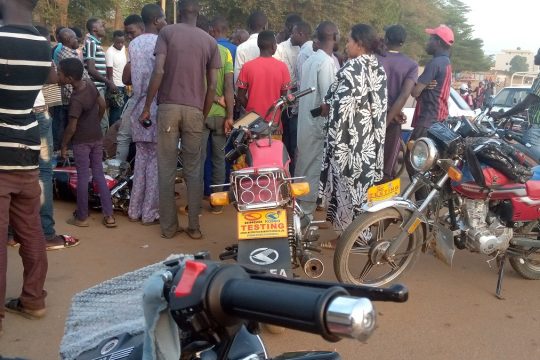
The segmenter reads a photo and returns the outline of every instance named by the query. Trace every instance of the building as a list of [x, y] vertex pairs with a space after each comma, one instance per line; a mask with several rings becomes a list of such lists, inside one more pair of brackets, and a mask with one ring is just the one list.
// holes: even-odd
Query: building
[[529, 66], [528, 72], [536, 72], [539, 70], [539, 66], [534, 66], [534, 57], [535, 53], [527, 50], [522, 50], [519, 48], [515, 50], [504, 50], [500, 53], [495, 55], [495, 67], [491, 70], [502, 71], [509, 71], [510, 67], [510, 61], [516, 56], [520, 56], [525, 57]]

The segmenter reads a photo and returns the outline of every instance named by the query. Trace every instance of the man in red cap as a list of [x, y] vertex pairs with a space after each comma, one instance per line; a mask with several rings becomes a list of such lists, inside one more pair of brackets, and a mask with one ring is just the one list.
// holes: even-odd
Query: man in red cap
[[[452, 71], [450, 59], [450, 49], [454, 42], [454, 35], [452, 30], [446, 25], [442, 25], [433, 29], [426, 29], [426, 33], [430, 35], [429, 39], [426, 46], [426, 52], [433, 57], [426, 65], [424, 70], [410, 94], [417, 99], [416, 109], [413, 117], [412, 126], [414, 129], [409, 140], [415, 140], [426, 135], [428, 129], [434, 122], [446, 120], [448, 114], [448, 100], [452, 78]], [[427, 191], [425, 187], [416, 192], [417, 200], [424, 199]], [[407, 162], [407, 170], [412, 177], [413, 171]]]

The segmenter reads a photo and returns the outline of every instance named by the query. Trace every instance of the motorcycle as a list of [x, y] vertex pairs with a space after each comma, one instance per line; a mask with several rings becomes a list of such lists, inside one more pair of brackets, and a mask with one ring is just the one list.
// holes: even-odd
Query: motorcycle
[[226, 155], [226, 160], [234, 166], [230, 176], [230, 183], [218, 185], [214, 187], [230, 186], [230, 191], [212, 193], [210, 200], [213, 206], [222, 206], [234, 202], [237, 212], [238, 244], [228, 247], [220, 256], [221, 260], [234, 259], [243, 264], [249, 264], [263, 268], [271, 273], [291, 278], [293, 268], [301, 267], [310, 278], [319, 278], [324, 270], [323, 262], [312, 253], [321, 251], [316, 244], [318, 240], [316, 221], [312, 221], [306, 216], [295, 198], [309, 193], [309, 182], [292, 182], [303, 177], [290, 177], [288, 169], [289, 159], [285, 146], [280, 140], [272, 138], [272, 133], [276, 126], [273, 121], [280, 110], [284, 109], [293, 104], [301, 97], [315, 91], [311, 88], [290, 94], [279, 99], [268, 110], [267, 115], [273, 114], [272, 120], [268, 123], [256, 113], [249, 113], [234, 124], [234, 128], [227, 142], [233, 147]]
[[[133, 156], [130, 162], [113, 159], [107, 159], [102, 162], [106, 183], [111, 195], [113, 210], [127, 214], [131, 195], [131, 191], [134, 175], [133, 171], [134, 159]], [[72, 160], [68, 159], [62, 163], [62, 166], [58, 166], [53, 169], [53, 187], [55, 197], [59, 199], [76, 200], [78, 179], [77, 174], [76, 167], [71, 164]], [[101, 209], [101, 203], [97, 184], [90, 178], [88, 186], [89, 197], [88, 195], [90, 208], [97, 210]], [[177, 172], [175, 182], [179, 183], [183, 181], [183, 169], [181, 157], [179, 152], [177, 163]], [[180, 153], [180, 143], [178, 147]]]
[[[496, 294], [500, 299], [506, 258], [518, 274], [527, 279], [540, 280], [540, 167], [528, 168], [524, 156], [501, 140], [486, 137], [474, 123], [463, 118], [458, 120], [450, 119], [445, 123], [436, 123], [428, 131], [427, 136], [419, 139], [412, 145], [410, 152], [410, 162], [416, 173], [400, 197], [399, 179], [371, 188], [368, 193], [368, 204], [364, 207], [364, 211], [346, 230], [338, 241], [334, 259], [334, 266], [337, 278], [340, 282], [378, 286], [386, 284], [398, 278], [408, 269], [412, 267], [420, 251], [433, 250], [436, 257], [451, 265], [456, 248], [490, 256], [499, 266]], [[413, 201], [414, 192], [426, 186], [430, 193], [421, 201]]]
[[[202, 260], [208, 256], [199, 254], [194, 257], [181, 257], [170, 260], [156, 273], [162, 276], [153, 293], [145, 289], [144, 296], [137, 296], [141, 303], [143, 299], [164, 298], [167, 308], [159, 310], [172, 318], [173, 328], [154, 336], [170, 337], [173, 342], [179, 342], [180, 360], [246, 360], [269, 359], [264, 343], [258, 334], [260, 321], [320, 335], [327, 341], [336, 342], [344, 338], [349, 338], [366, 341], [376, 328], [376, 313], [372, 301], [406, 302], [408, 297], [408, 291], [402, 284], [385, 289], [328, 283], [290, 280], [281, 277], [247, 269], [239, 265]], [[152, 344], [149, 333], [141, 333], [143, 328], [104, 338], [97, 346], [75, 352], [65, 340], [80, 338], [65, 333], [60, 352], [62, 359], [93, 360], [111, 360], [115, 359], [136, 360], [142, 359], [145, 348]], [[341, 357], [336, 352], [324, 351], [302, 351], [286, 353], [278, 356], [273, 360], [337, 360]], [[86, 307], [96, 306], [85, 298], [85, 308], [71, 309], [70, 317], [86, 313]], [[88, 323], [77, 321], [78, 330], [86, 335], [85, 326], [90, 327]], [[133, 280], [125, 274], [130, 290], [139, 290]], [[103, 297], [110, 296], [110, 291], [96, 291]], [[94, 327], [106, 334], [109, 328], [100, 326]], [[76, 322], [68, 317], [66, 329]], [[102, 298], [93, 298], [96, 303], [105, 304]], [[101, 325], [101, 319], [95, 317], [94, 322]], [[171, 357], [157, 357], [162, 359]]]
[[485, 127], [487, 136], [494, 136], [504, 140], [523, 153], [526, 157], [527, 164], [532, 167], [540, 164], [540, 156], [532, 149], [532, 145], [523, 139], [523, 134], [529, 129], [529, 123], [527, 119], [519, 116], [514, 116], [503, 118], [495, 122], [490, 115], [492, 110], [488, 108], [482, 113], [480, 113], [474, 121], [481, 126]]

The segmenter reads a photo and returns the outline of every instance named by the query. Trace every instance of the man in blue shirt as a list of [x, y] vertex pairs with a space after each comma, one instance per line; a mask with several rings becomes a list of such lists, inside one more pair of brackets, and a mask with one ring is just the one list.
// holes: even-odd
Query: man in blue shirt
[[210, 24], [210, 35], [216, 39], [218, 44], [223, 46], [229, 50], [232, 56], [234, 62], [235, 59], [237, 46], [230, 42], [226, 36], [229, 32], [229, 26], [227, 21], [224, 17], [218, 16], [213, 18]]

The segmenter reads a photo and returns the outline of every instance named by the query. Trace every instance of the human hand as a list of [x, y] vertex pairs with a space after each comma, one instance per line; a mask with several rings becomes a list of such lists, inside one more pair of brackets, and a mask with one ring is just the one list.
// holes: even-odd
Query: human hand
[[393, 121], [398, 124], [402, 125], [406, 123], [407, 119], [407, 116], [401, 111], [400, 113], [395, 116], [392, 120]]
[[68, 149], [66, 145], [62, 145], [61, 149], [61, 153], [60, 154], [61, 158], [65, 160], [66, 158], [67, 160], [67, 155]]
[[118, 87], [114, 84], [115, 83], [109, 80], [107, 83], [108, 89], [109, 87], [110, 92], [115, 93], [119, 92], [118, 91]]
[[216, 96], [214, 102], [225, 108], [226, 106], [226, 104], [224, 96]]
[[142, 112], [138, 119], [141, 124], [142, 125], [145, 121], [150, 119], [150, 111], [145, 107]]
[[328, 104], [323, 104], [325, 103], [321, 104], [321, 116], [323, 117], [327, 117], [329, 115], [330, 107]]
[[233, 128], [234, 120], [231, 118], [226, 118], [224, 122], [224, 131], [226, 136], [229, 136]]
[[431, 90], [435, 88], [438, 84], [439, 83], [435, 80], [432, 80], [426, 87], [426, 89]]

